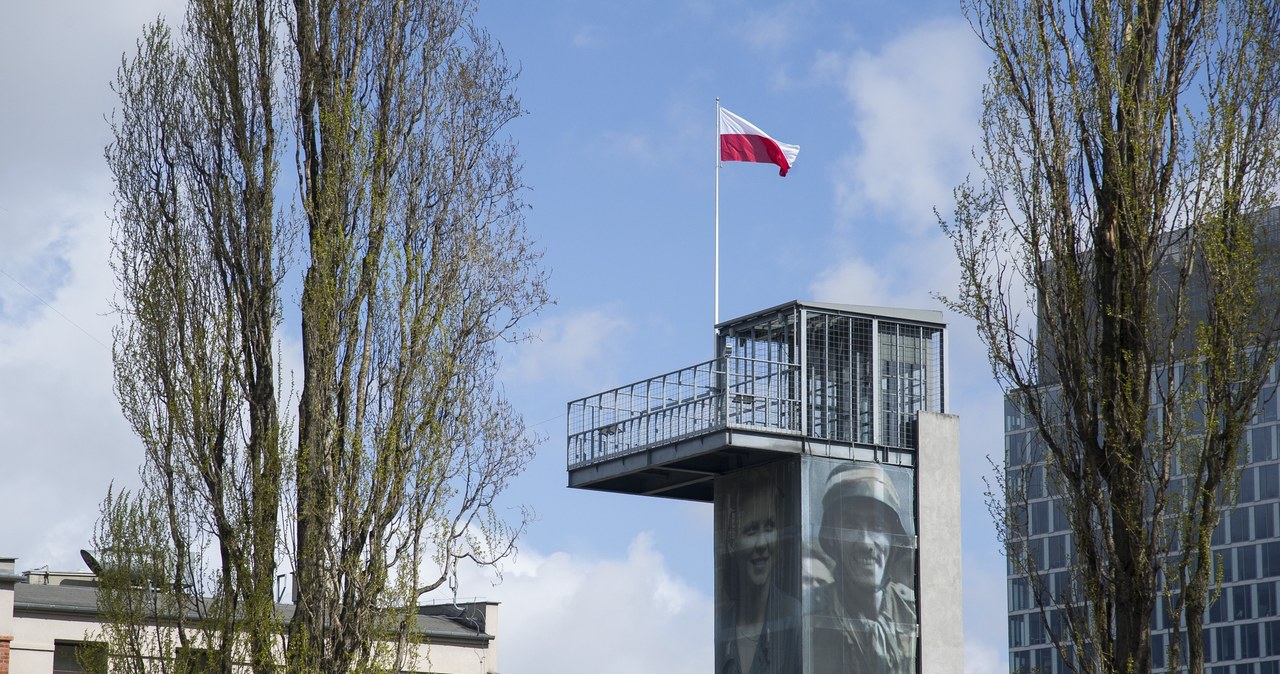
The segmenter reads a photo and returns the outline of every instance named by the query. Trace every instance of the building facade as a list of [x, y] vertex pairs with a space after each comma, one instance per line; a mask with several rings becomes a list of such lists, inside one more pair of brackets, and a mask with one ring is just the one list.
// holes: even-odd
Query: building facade
[[853, 671], [874, 674], [960, 673], [963, 669], [960, 581], [958, 419], [946, 413], [946, 330], [940, 312], [793, 301], [717, 325], [712, 360], [568, 403], [568, 466], [570, 487], [707, 502], [714, 510], [715, 596], [715, 671], [723, 673], [818, 674]]
[[[1204, 647], [1207, 674], [1280, 674], [1280, 619], [1277, 584], [1280, 580], [1280, 413], [1276, 373], [1274, 369], [1257, 403], [1257, 413], [1245, 435], [1244, 464], [1239, 475], [1238, 505], [1225, 508], [1212, 535], [1212, 546], [1221, 580], [1221, 591], [1205, 615]], [[1057, 608], [1050, 608], [1047, 628], [1040, 615], [1039, 605], [1052, 606], [1070, 582], [1067, 569], [1072, 551], [1070, 527], [1052, 491], [1052, 480], [1045, 476], [1044, 456], [1036, 439], [1037, 431], [1012, 401], [1006, 401], [1004, 420], [1007, 471], [1027, 470], [1027, 522], [1025, 542], [1031, 559], [1037, 561], [1044, 587], [1039, 588], [1028, 573], [1019, 573], [1011, 561], [1008, 570], [1008, 611], [1010, 670], [1017, 674], [1065, 674], [1069, 671], [1053, 645], [1052, 636], [1063, 624]], [[1152, 654], [1156, 672], [1168, 671], [1166, 648], [1171, 631], [1160, 603], [1153, 618]]]
[[[35, 571], [17, 574], [15, 558], [0, 558], [0, 674], [63, 674], [100, 671], [110, 657], [102, 641], [97, 602], [96, 578], [91, 573]], [[498, 604], [488, 602], [419, 606], [418, 631], [423, 639], [411, 671], [436, 674], [494, 674], [498, 672], [497, 650]], [[286, 620], [292, 605], [282, 604], [277, 607]], [[187, 654], [196, 665], [191, 671], [198, 671], [199, 652]]]
[[[1238, 503], [1224, 506], [1211, 539], [1215, 575], [1221, 588], [1206, 611], [1202, 644], [1207, 674], [1280, 674], [1280, 613], [1277, 609], [1280, 577], [1280, 390], [1280, 368], [1273, 366], [1256, 400], [1254, 414], [1244, 434], [1238, 478]], [[1068, 569], [1074, 552], [1069, 523], [1055, 493], [1055, 481], [1047, 469], [1038, 430], [1011, 397], [1004, 405], [1005, 472], [1025, 495], [1025, 517], [1018, 517], [1020, 531], [1009, 532], [1014, 545], [1025, 545], [1027, 566], [1036, 568], [1035, 574], [1018, 568], [1010, 558], [1007, 569], [1009, 662], [1012, 673], [1064, 674], [1070, 671], [1054, 647], [1054, 637], [1066, 633], [1061, 605], [1072, 589]], [[1258, 290], [1273, 302], [1278, 289], [1273, 282], [1280, 270], [1280, 207], [1256, 213], [1259, 230], [1256, 245], [1262, 265]], [[1172, 631], [1161, 596], [1152, 617], [1152, 660], [1154, 672], [1177, 671], [1166, 661]], [[1204, 289], [1191, 285], [1186, 289], [1187, 313], [1193, 318], [1204, 315]], [[1040, 373], [1044, 386], [1039, 392], [1053, 394], [1056, 381], [1050, 362], [1042, 351]], [[1151, 419], [1162, 419], [1162, 394], [1153, 390]], [[1160, 369], [1176, 381], [1184, 381], [1183, 365], [1175, 364], [1172, 369]], [[1161, 277], [1172, 288], [1175, 271], [1165, 270]], [[1177, 460], [1173, 462], [1174, 485], [1181, 479]], [[1040, 607], [1046, 607], [1047, 620], [1041, 617]]]

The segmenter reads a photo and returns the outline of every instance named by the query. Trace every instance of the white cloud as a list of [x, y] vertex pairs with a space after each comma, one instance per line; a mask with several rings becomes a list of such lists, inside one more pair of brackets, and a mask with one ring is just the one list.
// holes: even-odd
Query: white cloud
[[[555, 672], [559, 674], [594, 673], [604, 669], [615, 674], [647, 674], [652, 672], [699, 673], [712, 669], [712, 599], [672, 573], [648, 533], [634, 537], [624, 558], [587, 558], [563, 551], [544, 555], [524, 547], [517, 560], [506, 566], [501, 583], [490, 590], [487, 598], [500, 602], [498, 643], [500, 667], [505, 672]], [[488, 576], [473, 569], [466, 571], [461, 583], [463, 593], [487, 588]]]
[[580, 49], [594, 48], [602, 45], [605, 41], [605, 34], [602, 27], [594, 25], [585, 25], [578, 28], [571, 38], [571, 42], [572, 46]]
[[[0, 316], [0, 441], [10, 459], [0, 479], [7, 506], [24, 514], [0, 523], [0, 539], [19, 546], [2, 552], [21, 556], [20, 564], [68, 563], [78, 567], [76, 550], [87, 546], [98, 503], [111, 479], [134, 483], [140, 455], [137, 443], [120, 414], [112, 389], [109, 300], [112, 284], [107, 257], [107, 224], [102, 213], [93, 213], [102, 202], [92, 197], [73, 204], [69, 195], [60, 202], [59, 216], [71, 224], [59, 229], [58, 243], [37, 250], [41, 263], [65, 269], [56, 284], [24, 283], [40, 295], [20, 317]], [[0, 286], [20, 294], [7, 279], [0, 279]]]
[[609, 382], [607, 354], [617, 352], [607, 346], [629, 326], [627, 320], [609, 308], [597, 308], [565, 314], [542, 322], [532, 328], [534, 338], [531, 343], [518, 345], [517, 356], [504, 371], [515, 380], [535, 383], [553, 375], [560, 384], [573, 384], [575, 388], [587, 388]]
[[859, 139], [858, 147], [840, 161], [837, 177], [837, 202], [846, 217], [869, 213], [895, 213], [910, 233], [936, 227], [931, 208], [945, 210], [953, 188], [972, 167], [970, 151], [976, 140], [981, 86], [985, 76], [985, 54], [966, 23], [955, 20], [928, 24], [888, 43], [878, 54], [860, 52], [843, 62], [829, 54], [820, 55], [814, 71], [836, 74], [853, 108], [853, 123]]
[[985, 643], [966, 640], [964, 658], [964, 674], [996, 674], [1009, 671], [1007, 656], [1007, 650], [994, 648]]
[[860, 258], [850, 258], [841, 261], [821, 271], [809, 287], [809, 296], [816, 301], [850, 303], [856, 298], [856, 304], [873, 305], [886, 305], [890, 303], [885, 285], [886, 281], [872, 263]]

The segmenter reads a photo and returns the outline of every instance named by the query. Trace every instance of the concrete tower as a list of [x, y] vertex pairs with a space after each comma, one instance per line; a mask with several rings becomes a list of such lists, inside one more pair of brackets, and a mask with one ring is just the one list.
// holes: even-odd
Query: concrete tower
[[958, 419], [947, 414], [946, 328], [936, 311], [793, 302], [719, 324], [712, 360], [568, 403], [568, 466], [570, 487], [715, 503], [715, 634], [716, 672], [729, 674], [853, 672], [883, 674], [958, 674], [963, 671], [960, 578]]

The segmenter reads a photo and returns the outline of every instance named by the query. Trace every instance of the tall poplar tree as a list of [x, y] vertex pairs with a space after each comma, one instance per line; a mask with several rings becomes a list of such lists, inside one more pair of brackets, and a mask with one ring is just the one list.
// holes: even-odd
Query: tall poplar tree
[[[114, 652], [145, 670], [171, 665], [199, 648], [219, 672], [247, 662], [257, 671], [343, 672], [407, 666], [419, 596], [450, 581], [460, 562], [492, 564], [511, 554], [525, 517], [507, 520], [497, 508], [498, 495], [532, 455], [532, 439], [497, 387], [497, 344], [518, 337], [520, 321], [547, 303], [539, 253], [525, 232], [519, 158], [503, 129], [522, 113], [502, 50], [475, 22], [472, 0], [296, 0], [191, 0], [180, 27], [158, 19], [122, 63], [116, 85], [120, 100], [106, 157], [116, 181], [114, 256], [122, 321], [115, 338], [116, 385], [121, 405], [146, 449], [140, 490], [108, 497], [96, 537], [107, 571], [102, 596]], [[287, 625], [275, 611], [277, 575], [291, 569], [297, 605]], [[279, 364], [284, 336], [300, 336], [302, 368], [292, 389]], [[157, 646], [137, 637], [162, 618], [178, 628]]]
[[[961, 263], [962, 283], [951, 308], [975, 320], [998, 380], [1034, 427], [1044, 465], [1010, 468], [998, 506], [1013, 566], [1030, 576], [1048, 633], [1073, 672], [1141, 674], [1152, 670], [1151, 620], [1159, 606], [1174, 629], [1165, 662], [1178, 671], [1203, 672], [1202, 618], [1215, 581], [1209, 537], [1232, 496], [1244, 430], [1274, 363], [1280, 326], [1274, 269], [1280, 263], [1275, 212], [1268, 212], [1280, 182], [1280, 3], [1254, 0], [965, 0], [965, 13], [994, 60], [984, 92], [979, 178], [958, 187], [955, 216], [945, 225]], [[1026, 543], [1028, 478], [1043, 470], [1069, 521], [1072, 546], [1069, 581], [1049, 587], [1039, 558]]]

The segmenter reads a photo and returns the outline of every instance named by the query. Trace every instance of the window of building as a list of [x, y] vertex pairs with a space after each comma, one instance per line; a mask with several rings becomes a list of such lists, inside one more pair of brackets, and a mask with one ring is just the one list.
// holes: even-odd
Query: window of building
[[1263, 422], [1275, 421], [1277, 419], [1276, 404], [1276, 386], [1265, 387], [1261, 390], [1257, 399], [1257, 418]]
[[1223, 594], [1219, 594], [1212, 602], [1209, 606], [1207, 611], [1208, 623], [1212, 624], [1225, 622], [1227, 620], [1228, 598]]
[[1031, 504], [1031, 524], [1032, 528], [1031, 533], [1034, 535], [1048, 533], [1051, 527], [1049, 501], [1040, 501]]
[[1028, 598], [1028, 590], [1027, 579], [1022, 577], [1010, 579], [1009, 596], [1009, 611], [1016, 611], [1025, 610], [1029, 607]]
[[1257, 559], [1256, 550], [1257, 546], [1253, 545], [1247, 545], [1235, 549], [1237, 568], [1236, 580], [1252, 580], [1258, 577]]
[[1273, 577], [1280, 576], [1280, 541], [1272, 541], [1264, 543], [1261, 547], [1262, 557], [1262, 577]]
[[1015, 648], [1025, 646], [1024, 627], [1024, 615], [1009, 616], [1009, 646]]
[[1054, 515], [1054, 520], [1053, 531], [1070, 531], [1070, 522], [1067, 513], [1063, 508], [1061, 500], [1053, 500], [1051, 504]]
[[1255, 471], [1255, 467], [1249, 467], [1241, 472], [1238, 489], [1238, 503], [1248, 503], [1257, 500], [1254, 481]]
[[93, 642], [56, 641], [54, 645], [54, 657], [53, 670], [54, 674], [86, 673], [99, 674], [107, 674], [107, 649], [105, 643]]
[[1036, 650], [1034, 659], [1036, 671], [1042, 674], [1050, 674], [1052, 671], [1052, 666], [1054, 659], [1056, 648], [1043, 648]]
[[1264, 623], [1267, 656], [1273, 656], [1280, 655], [1280, 620], [1272, 620]]
[[1260, 641], [1257, 622], [1248, 624], [1240, 625], [1239, 643], [1240, 649], [1240, 658], [1247, 659], [1260, 657]]
[[1230, 589], [1233, 619], [1237, 620], [1253, 618], [1252, 587], [1248, 585], [1236, 586]]
[[177, 648], [176, 669], [177, 674], [211, 674], [218, 670], [215, 652], [209, 649], [187, 648]]
[[[1060, 605], [1065, 605], [1071, 603], [1072, 595], [1072, 581], [1067, 571], [1059, 571], [1052, 574], [1053, 592], [1053, 596], [1055, 604]], [[1057, 617], [1056, 611], [1053, 615]]]
[[[1263, 465], [1258, 467], [1259, 489], [1259, 499], [1263, 500], [1280, 498], [1280, 464], [1272, 464]], [[1268, 448], [1272, 444], [1268, 440]], [[1271, 453], [1270, 448], [1267, 452]], [[1270, 438], [1270, 434], [1266, 437]], [[1267, 429], [1269, 433], [1270, 428]]]
[[1232, 547], [1216, 551], [1215, 560], [1217, 563], [1215, 566], [1215, 573], [1220, 570], [1221, 574], [1221, 580], [1224, 582], [1232, 582], [1236, 580], [1235, 573], [1235, 551]]
[[1274, 505], [1270, 503], [1253, 506], [1253, 520], [1255, 540], [1263, 540], [1275, 537], [1276, 533], [1275, 528]]
[[1276, 599], [1275, 584], [1272, 582], [1264, 582], [1256, 585], [1255, 588], [1257, 612], [1257, 617], [1270, 617], [1276, 615]]
[[1046, 643], [1047, 637], [1042, 619], [1037, 615], [1033, 615], [1028, 621], [1028, 630], [1029, 634], [1028, 643], [1031, 645], [1038, 645]]
[[[1231, 542], [1242, 542], [1251, 540], [1250, 523], [1250, 509], [1246, 507], [1244, 508], [1237, 508], [1231, 512], [1229, 519], [1230, 523], [1231, 538]], [[1242, 477], [1241, 484], [1245, 481]]]
[[[1272, 451], [1272, 426], [1252, 429], [1249, 434], [1253, 462], [1262, 462], [1271, 460], [1275, 458]], [[1262, 498], [1268, 498], [1264, 492]]]
[[[1025, 460], [1025, 451], [1028, 435], [1027, 433], [1014, 433], [1005, 436], [1006, 450], [1006, 465], [1009, 467], [1016, 467], [1022, 465]], [[1010, 402], [1006, 400], [1006, 408], [1010, 407]]]
[[1068, 539], [1066, 535], [1051, 536], [1048, 540], [1048, 568], [1053, 569], [1064, 568], [1067, 563], [1066, 543]]
[[1233, 660], [1237, 658], [1235, 627], [1231, 625], [1219, 627], [1214, 629], [1217, 649], [1216, 654], [1216, 660], [1220, 661]]
[[1030, 651], [1017, 651], [1012, 654], [1012, 665], [1011, 670], [1013, 674], [1031, 674]]

